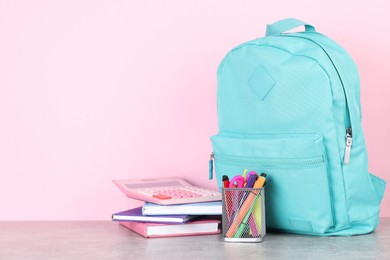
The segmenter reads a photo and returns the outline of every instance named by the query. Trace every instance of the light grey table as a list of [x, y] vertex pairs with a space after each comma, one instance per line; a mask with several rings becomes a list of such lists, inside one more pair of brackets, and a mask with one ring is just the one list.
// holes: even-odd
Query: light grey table
[[107, 221], [41, 222], [0, 222], [0, 259], [151, 259], [254, 259], [310, 259], [390, 259], [390, 218], [383, 218], [377, 230], [369, 235], [346, 237], [316, 237], [286, 234], [268, 234], [262, 243], [224, 243], [219, 235], [167, 238], [152, 238], [146, 239], [114, 222]]

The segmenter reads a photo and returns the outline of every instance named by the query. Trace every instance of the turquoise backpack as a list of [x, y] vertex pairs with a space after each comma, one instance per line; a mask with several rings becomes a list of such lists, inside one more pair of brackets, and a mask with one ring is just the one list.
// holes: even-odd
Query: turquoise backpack
[[[378, 226], [380, 204], [385, 190], [386, 182], [368, 172], [367, 152], [362, 129], [358, 70], [353, 60], [342, 47], [322, 34], [316, 32], [313, 26], [299, 20], [289, 18], [267, 26], [266, 37], [253, 40], [240, 45], [231, 50], [219, 65], [218, 72], [217, 109], [218, 113], [219, 133], [211, 138], [213, 151], [210, 161], [210, 179], [212, 178], [214, 165], [218, 186], [222, 188], [222, 174], [231, 178], [246, 170], [267, 173], [266, 202], [266, 219], [267, 229], [279, 231], [322, 236], [364, 234], [373, 231]], [[304, 32], [285, 33], [302, 25], [306, 26]]]

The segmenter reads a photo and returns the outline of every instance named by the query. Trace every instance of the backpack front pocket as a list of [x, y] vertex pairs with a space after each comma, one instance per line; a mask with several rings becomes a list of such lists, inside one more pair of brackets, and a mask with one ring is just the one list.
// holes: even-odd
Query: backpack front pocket
[[259, 174], [263, 172], [267, 174], [266, 201], [266, 218], [267, 228], [309, 234], [320, 234], [326, 232], [334, 225], [325, 151], [322, 136], [317, 134], [235, 134], [221, 133], [212, 137], [215, 170], [217, 179], [220, 188], [222, 184], [222, 175], [226, 175], [230, 178], [243, 173], [244, 169], [255, 171]]

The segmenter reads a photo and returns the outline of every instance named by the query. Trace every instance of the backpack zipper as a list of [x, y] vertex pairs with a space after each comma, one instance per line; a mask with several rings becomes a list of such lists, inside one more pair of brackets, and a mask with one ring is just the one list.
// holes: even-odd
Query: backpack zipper
[[352, 142], [352, 130], [351, 128], [347, 128], [346, 133], [346, 144], [344, 156], [344, 163], [347, 164], [349, 163], [350, 159], [351, 150]]
[[213, 178], [213, 166], [214, 160], [213, 162], [214, 158], [214, 153], [212, 153], [210, 154], [209, 165], [209, 180], [212, 180]]
[[278, 158], [256, 157], [244, 157], [238, 156], [222, 155], [220, 154], [216, 155], [212, 153], [214, 159], [228, 163], [234, 164], [237, 163], [243, 163], [251, 165], [258, 165], [260, 164], [266, 166], [278, 166], [282, 165], [297, 166], [306, 166], [319, 164], [325, 161], [323, 156], [320, 156], [308, 158]]
[[271, 166], [290, 166], [294, 167], [311, 166], [324, 163], [326, 159], [322, 156], [319, 156], [311, 158], [276, 158], [254, 157], [248, 157], [234, 156], [224, 155], [211, 153], [209, 163], [209, 180], [213, 179], [213, 171], [214, 159], [217, 159], [218, 161], [222, 161], [229, 164], [243, 163], [247, 165], [261, 165], [270, 167]]
[[321, 44], [320, 44], [316, 41], [310, 38], [289, 34], [291, 35], [281, 34], [279, 35], [275, 35], [275, 36], [302, 38], [314, 43], [315, 44], [320, 47], [329, 59], [333, 66], [338, 76], [343, 89], [346, 105], [347, 113], [349, 124], [349, 125], [346, 129], [346, 140], [345, 147], [344, 160], [344, 164], [349, 164], [352, 146], [352, 121], [350, 115], [350, 110], [347, 97], [345, 85], [344, 86], [343, 80], [337, 68], [329, 54]]

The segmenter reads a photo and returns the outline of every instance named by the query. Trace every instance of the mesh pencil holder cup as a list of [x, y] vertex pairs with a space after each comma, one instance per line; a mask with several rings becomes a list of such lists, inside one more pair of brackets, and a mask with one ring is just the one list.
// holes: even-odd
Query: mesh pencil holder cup
[[265, 205], [264, 188], [222, 188], [222, 236], [225, 242], [261, 242], [266, 234], [265, 215]]

